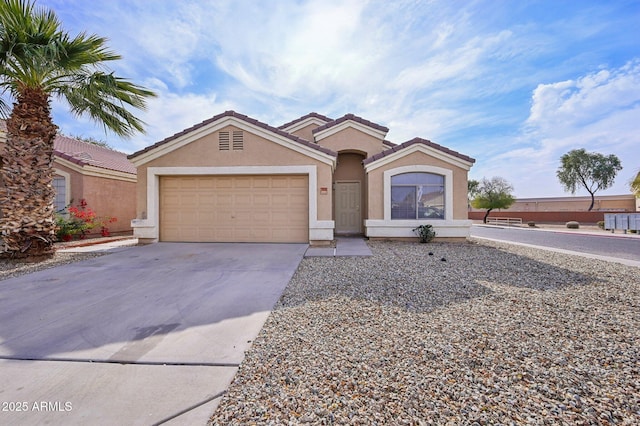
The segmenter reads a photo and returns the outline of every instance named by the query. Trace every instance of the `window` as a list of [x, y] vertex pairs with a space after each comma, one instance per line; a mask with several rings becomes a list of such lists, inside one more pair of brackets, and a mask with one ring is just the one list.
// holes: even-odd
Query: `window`
[[56, 212], [63, 210], [66, 206], [66, 178], [63, 176], [55, 175], [53, 181], [53, 187], [55, 194], [54, 204], [54, 208]]
[[391, 219], [445, 219], [445, 187], [444, 176], [430, 173], [425, 173], [413, 172], [395, 175], [391, 177]]

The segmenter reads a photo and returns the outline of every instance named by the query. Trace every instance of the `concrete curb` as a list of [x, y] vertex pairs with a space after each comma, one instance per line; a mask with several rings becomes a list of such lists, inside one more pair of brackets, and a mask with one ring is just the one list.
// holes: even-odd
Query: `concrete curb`
[[568, 250], [536, 245], [503, 240], [476, 236], [469, 237], [475, 239], [491, 241], [500, 243], [509, 244], [554, 252], [558, 253], [578, 256], [622, 264], [634, 267], [640, 267], [640, 262], [627, 259], [616, 258]]
[[560, 228], [556, 229], [544, 228], [536, 228], [526, 227], [485, 224], [473, 224], [474, 227], [482, 227], [502, 229], [514, 229], [526, 231], [541, 232], [549, 232], [573, 235], [594, 235], [603, 237], [620, 238], [640, 238], [640, 234], [618, 234], [607, 231], [603, 231], [581, 230], [582, 229], [575, 230]]

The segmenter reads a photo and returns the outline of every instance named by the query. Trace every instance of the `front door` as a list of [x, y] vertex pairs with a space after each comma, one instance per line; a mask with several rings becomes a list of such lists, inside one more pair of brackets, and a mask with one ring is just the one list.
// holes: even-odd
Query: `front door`
[[340, 234], [361, 233], [361, 225], [362, 221], [361, 210], [361, 203], [360, 182], [337, 182], [335, 185], [335, 215], [336, 233]]

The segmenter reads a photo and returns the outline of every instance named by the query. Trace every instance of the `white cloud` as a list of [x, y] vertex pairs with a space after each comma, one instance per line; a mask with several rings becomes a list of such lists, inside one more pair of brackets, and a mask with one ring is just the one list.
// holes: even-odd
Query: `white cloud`
[[595, 119], [602, 119], [614, 112], [626, 108], [640, 100], [640, 61], [635, 60], [616, 70], [603, 69], [598, 72], [587, 75], [578, 79], [549, 84], [541, 84], [535, 89], [532, 100], [531, 114], [528, 120], [528, 124], [536, 128], [539, 132], [546, 133], [570, 129], [576, 126], [587, 124]]
[[533, 91], [531, 111], [524, 131], [516, 145], [522, 147], [510, 150], [491, 159], [492, 167], [506, 170], [505, 177], [522, 183], [517, 190], [518, 196], [537, 196], [554, 193], [558, 195], [563, 193], [555, 174], [561, 156], [572, 149], [584, 148], [588, 151], [617, 155], [621, 160], [624, 168], [619, 175], [614, 186], [605, 193], [629, 193], [627, 182], [640, 165], [638, 154], [638, 124], [640, 120], [640, 61], [634, 60], [617, 69], [603, 69], [583, 76], [578, 79], [540, 85]]
[[[312, 110], [336, 118], [349, 111], [390, 128], [389, 139], [400, 143], [418, 135], [477, 158], [472, 177], [501, 175], [513, 182], [519, 195], [559, 195], [563, 191], [554, 176], [559, 157], [570, 149], [582, 147], [621, 156], [625, 167], [612, 192], [625, 192], [623, 175], [638, 167], [636, 150], [639, 118], [640, 62], [636, 59], [621, 67], [607, 65], [640, 56], [640, 50], [629, 38], [627, 29], [636, 24], [633, 16], [615, 15], [626, 7], [594, 1], [583, 7], [556, 5], [549, 12], [543, 3], [521, 2], [516, 5], [492, 1], [454, 2], [443, 0], [275, 0], [266, 2], [249, 0], [195, 0], [183, 3], [172, 0], [112, 0], [108, 2], [88, 2], [81, 0], [39, 0], [39, 4], [51, 5], [71, 27], [110, 37], [110, 46], [125, 58], [114, 65], [118, 74], [156, 89], [161, 96], [149, 102], [149, 110], [139, 116], [148, 123], [148, 135], [117, 144], [130, 152], [157, 141], [229, 108], [277, 126]], [[74, 129], [87, 125], [87, 119], [74, 122], [59, 115], [56, 122]], [[76, 134], [100, 132], [93, 126]]]

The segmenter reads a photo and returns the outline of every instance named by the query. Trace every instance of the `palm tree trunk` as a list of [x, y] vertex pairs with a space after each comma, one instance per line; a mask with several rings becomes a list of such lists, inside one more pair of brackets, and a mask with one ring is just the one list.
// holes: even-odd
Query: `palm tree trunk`
[[0, 256], [29, 260], [40, 260], [53, 255], [55, 237], [53, 174], [53, 143], [57, 128], [53, 123], [50, 112], [49, 97], [44, 91], [24, 88], [18, 96], [10, 116], [7, 121], [7, 140], [0, 171], [0, 224], [2, 244], [0, 248]]

